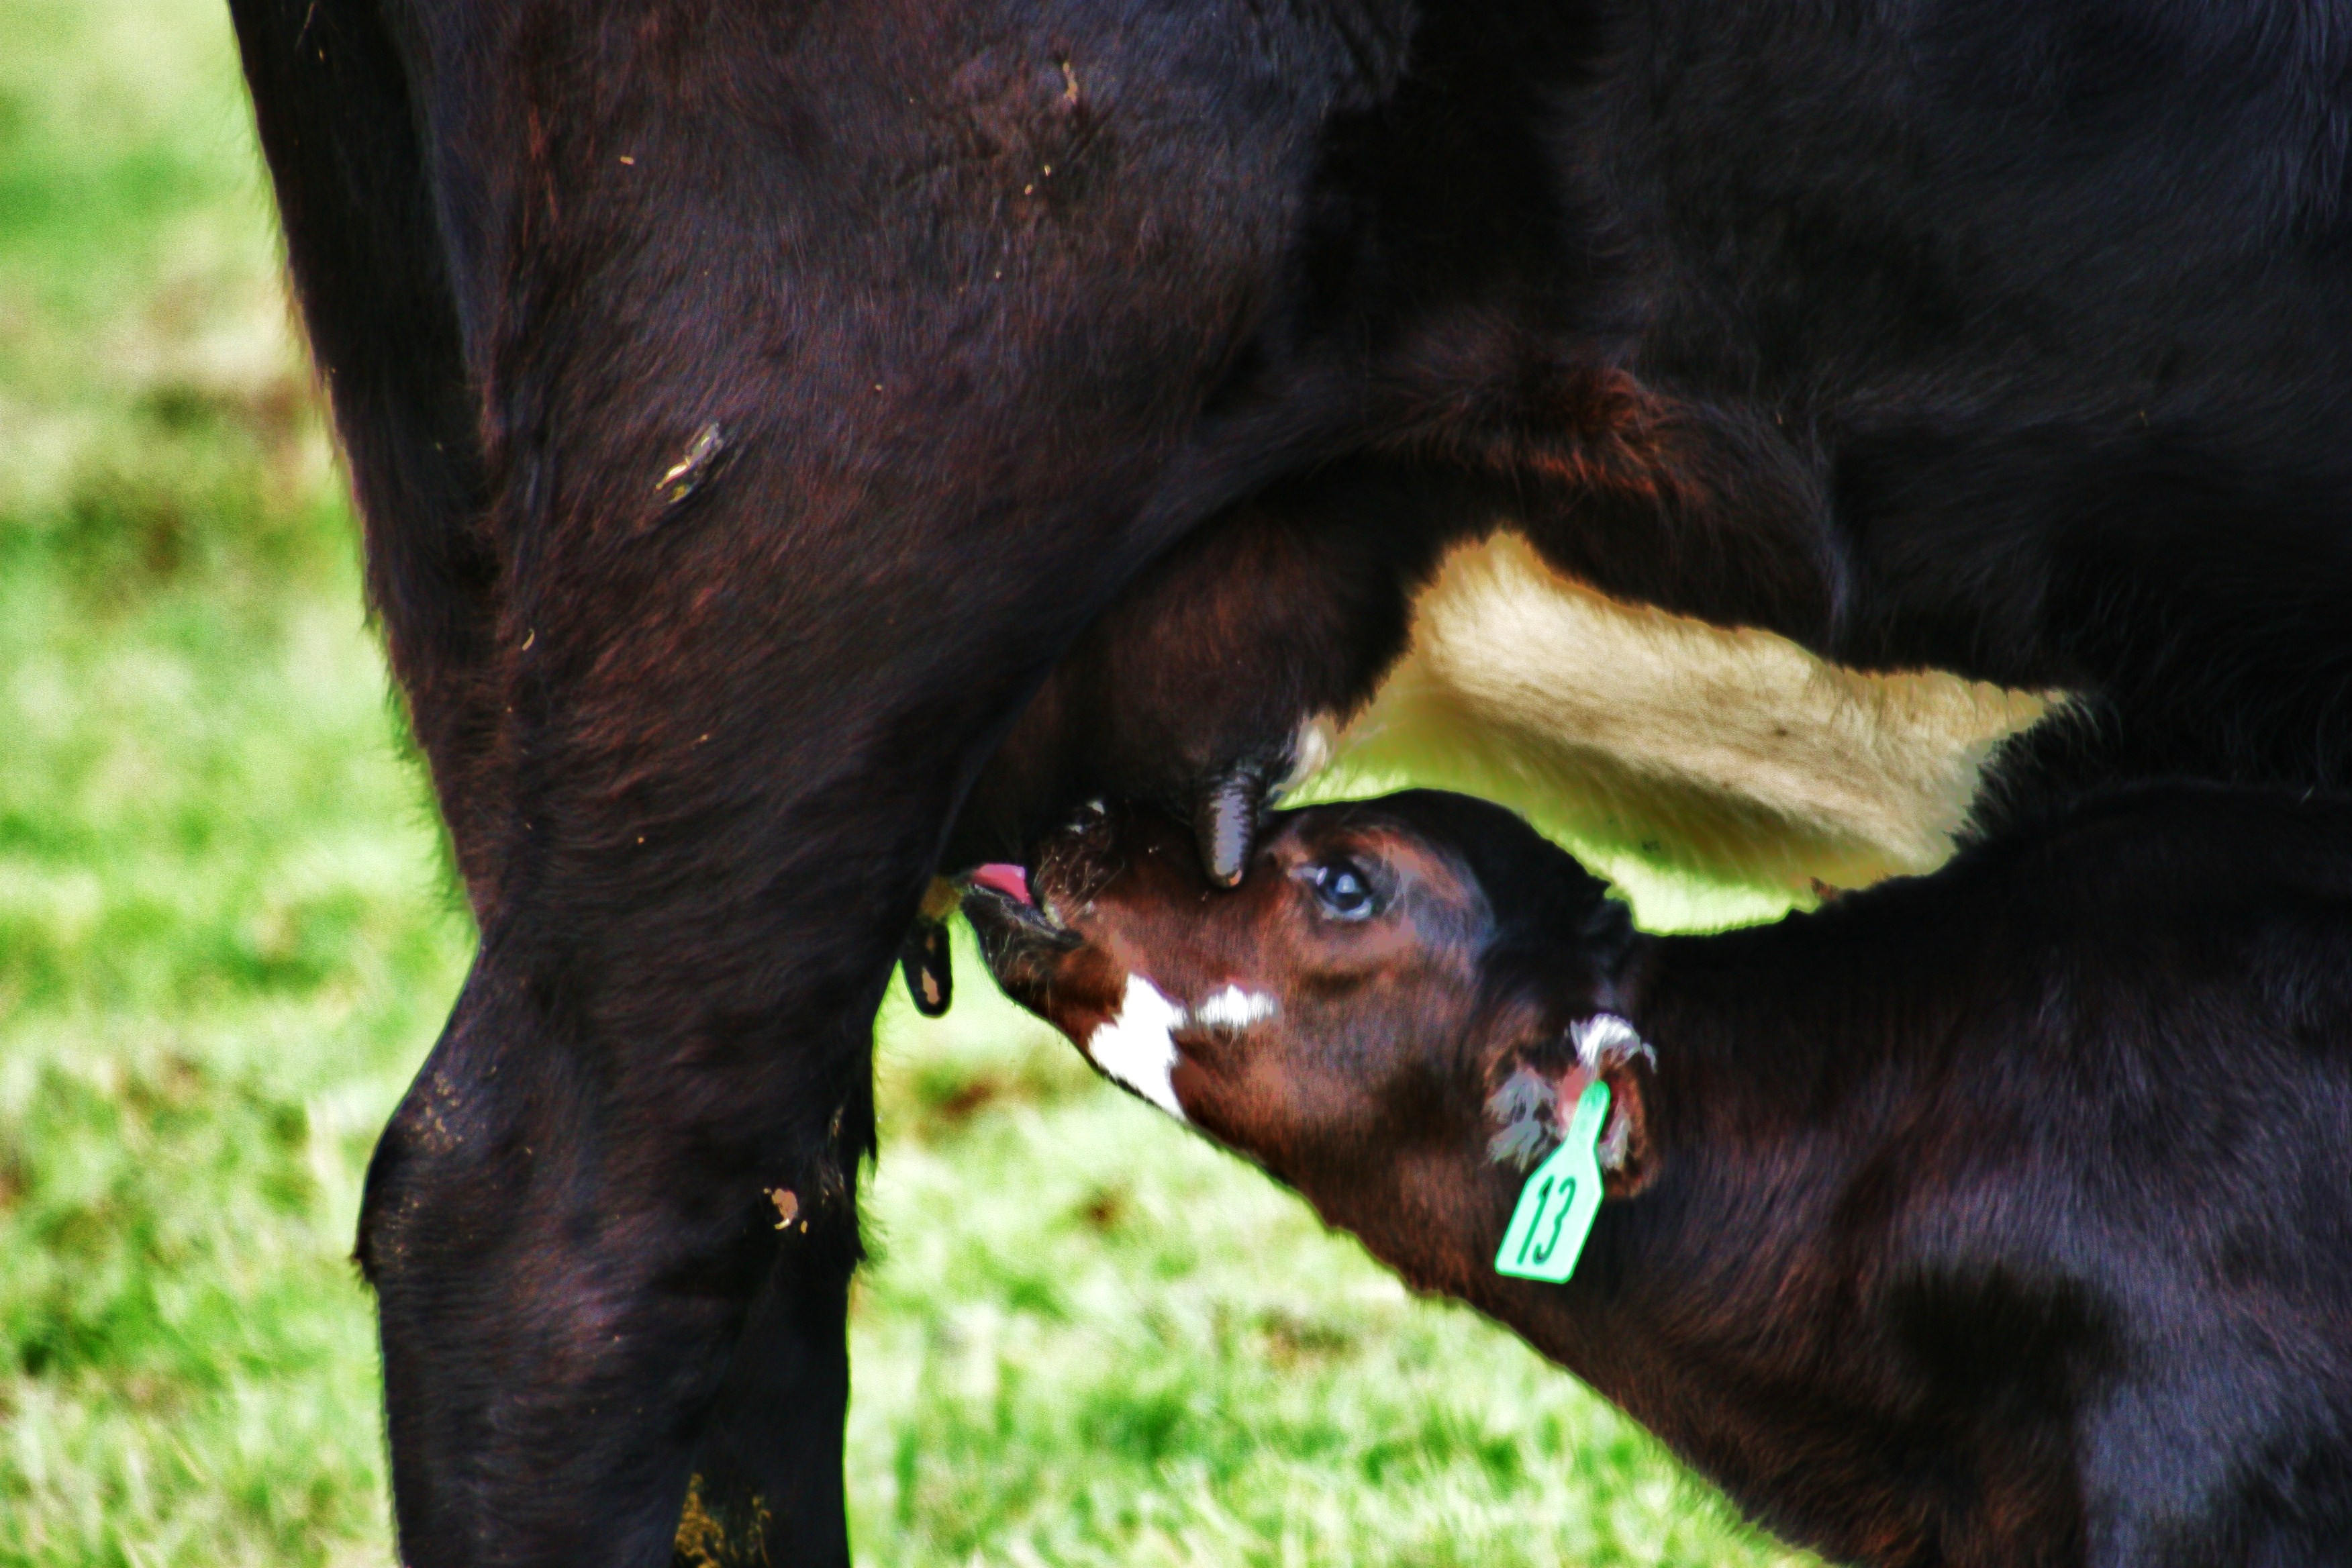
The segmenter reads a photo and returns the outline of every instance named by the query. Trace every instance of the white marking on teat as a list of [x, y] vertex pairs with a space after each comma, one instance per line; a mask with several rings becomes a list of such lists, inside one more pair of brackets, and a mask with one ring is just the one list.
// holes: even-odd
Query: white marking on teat
[[1571, 1025], [1570, 1038], [1583, 1068], [1596, 1073], [1610, 1066], [1639, 1056], [1649, 1060], [1654, 1068], [1656, 1061], [1654, 1051], [1626, 1019], [1613, 1014], [1601, 1013]]
[[1263, 993], [1245, 991], [1237, 984], [1229, 984], [1193, 1006], [1190, 1011], [1192, 1020], [1204, 1026], [1238, 1031], [1275, 1016], [1279, 1009], [1275, 998]]
[[1172, 1071], [1179, 1056], [1172, 1031], [1184, 1023], [1184, 1010], [1171, 1001], [1140, 974], [1129, 975], [1119, 1015], [1095, 1029], [1085, 1046], [1088, 1056], [1109, 1076], [1181, 1121], [1187, 1121], [1172, 1089]]

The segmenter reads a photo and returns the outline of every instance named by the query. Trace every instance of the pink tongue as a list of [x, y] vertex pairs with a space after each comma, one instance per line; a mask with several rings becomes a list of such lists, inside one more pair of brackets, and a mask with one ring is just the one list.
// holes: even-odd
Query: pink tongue
[[971, 873], [970, 879], [975, 885], [987, 888], [1005, 895], [1024, 905], [1034, 905], [1025, 871], [1021, 866], [1001, 863], [979, 866]]

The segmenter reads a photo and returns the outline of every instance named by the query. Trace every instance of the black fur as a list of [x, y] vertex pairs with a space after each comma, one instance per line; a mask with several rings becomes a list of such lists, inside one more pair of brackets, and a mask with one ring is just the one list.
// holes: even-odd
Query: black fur
[[[370, 582], [484, 931], [475, 973], [373, 1169], [361, 1249], [381, 1294], [398, 1512], [410, 1561], [647, 1562], [661, 1554], [701, 1451], [735, 1456], [714, 1516], [773, 1515], [757, 1552], [776, 1561], [839, 1561], [837, 1495], [799, 1468], [836, 1449], [843, 1374], [831, 1326], [784, 1358], [804, 1396], [755, 1411], [725, 1394], [754, 1303], [838, 1293], [856, 1249], [850, 1171], [870, 1146], [867, 1019], [937, 863], [1005, 854], [1093, 787], [1170, 800], [1279, 765], [1302, 713], [1358, 701], [1395, 648], [1404, 595], [1443, 542], [1511, 518], [1555, 561], [1614, 593], [1788, 634], [1833, 658], [2089, 691], [2083, 718], [2020, 749], [2003, 799], [2154, 773], [2334, 785], [2346, 770], [2352, 275], [2343, 203], [2352, 9], [2275, 0], [2016, 0], [2010, 5], [1573, 0], [231, 0], [304, 311], [367, 517]], [[1282, 573], [1217, 601], [1293, 605], [1183, 636], [1200, 563], [1273, 559]], [[656, 485], [715, 423], [726, 446], [687, 500]], [[802, 1193], [814, 1228], [779, 1237], [765, 1192]], [[784, 1434], [710, 1436], [713, 1410]]]
[[1643, 942], [1628, 957], [1619, 1004], [1659, 1053], [1643, 1091], [1651, 1181], [1639, 1196], [1604, 1206], [1586, 1262], [1565, 1291], [1491, 1279], [1486, 1303], [1637, 1413], [1769, 1525], [1837, 1559], [1887, 1564], [2088, 1564], [2155, 1568], [2352, 1563], [2352, 814], [2339, 802], [2201, 789], [2132, 792], [2002, 836], [1936, 875], [1854, 894], [1818, 914], [1744, 933]]

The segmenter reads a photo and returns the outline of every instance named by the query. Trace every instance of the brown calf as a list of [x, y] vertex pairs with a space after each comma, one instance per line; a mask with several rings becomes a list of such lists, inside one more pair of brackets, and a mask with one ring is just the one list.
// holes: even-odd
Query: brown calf
[[[1836, 1558], [1876, 1564], [2270, 1564], [2352, 1562], [2352, 928], [2351, 810], [2261, 794], [2169, 788], [2114, 797], [1976, 849], [1930, 883], [1891, 883], [1773, 926], [1699, 938], [1641, 936], [1595, 879], [1499, 807], [1426, 792], [1278, 816], [1238, 892], [1213, 893], [1187, 835], [1151, 817], [1097, 816], [1052, 844], [1031, 885], [998, 868], [977, 877], [966, 901], [1002, 984], [1074, 1038], [1106, 1074], [1267, 1169], [1421, 1289], [1468, 1300], [1628, 1409], [1766, 1525]], [[1594, 1074], [1613, 1091], [1598, 1149], [1608, 1193], [1580, 1262], [1564, 1285], [1501, 1277], [1496, 1255], [1523, 1184]]]

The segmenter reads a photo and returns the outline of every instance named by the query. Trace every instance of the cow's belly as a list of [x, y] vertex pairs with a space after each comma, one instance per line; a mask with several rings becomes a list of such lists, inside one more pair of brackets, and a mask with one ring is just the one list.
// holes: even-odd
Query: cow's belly
[[1454, 552], [1416, 603], [1412, 649], [1340, 740], [1334, 762], [1302, 795], [1323, 798], [1413, 783], [1459, 789], [1510, 804], [1629, 889], [1646, 924], [1680, 924], [1770, 911], [1820, 882], [1841, 889], [1934, 867], [1947, 857], [1991, 748], [2047, 712], [2052, 700], [1941, 674], [1869, 675], [1832, 665], [1772, 633], [1735, 631], [1607, 598], [1551, 571], [1517, 535], [1505, 533]]

